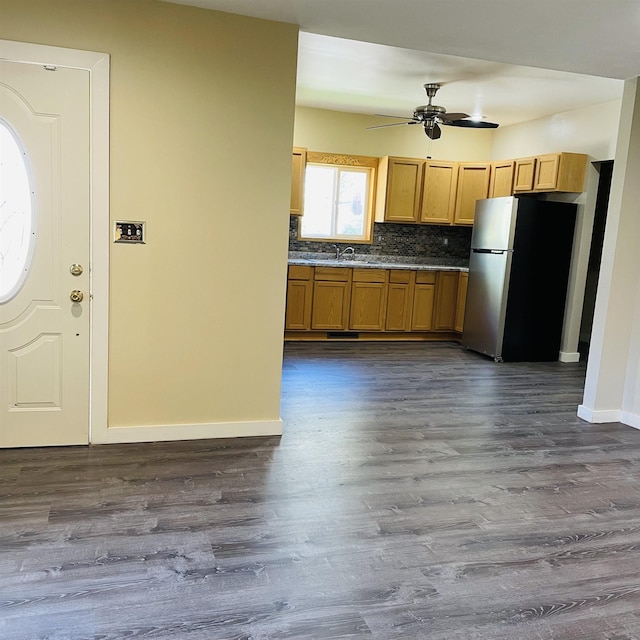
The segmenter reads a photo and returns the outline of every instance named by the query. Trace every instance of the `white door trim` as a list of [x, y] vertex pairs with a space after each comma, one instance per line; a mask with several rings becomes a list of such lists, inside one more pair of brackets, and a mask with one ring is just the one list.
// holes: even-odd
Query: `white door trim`
[[91, 275], [90, 404], [89, 442], [107, 442], [108, 374], [109, 261], [110, 218], [109, 213], [109, 78], [110, 54], [77, 50], [19, 42], [0, 40], [0, 59], [9, 61], [33, 64], [47, 64], [56, 66], [87, 70], [90, 75], [90, 226]]

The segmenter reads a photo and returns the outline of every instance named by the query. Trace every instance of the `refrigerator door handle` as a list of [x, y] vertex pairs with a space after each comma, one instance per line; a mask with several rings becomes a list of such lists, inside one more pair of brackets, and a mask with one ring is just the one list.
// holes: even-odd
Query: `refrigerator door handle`
[[474, 253], [487, 254], [497, 254], [501, 255], [502, 254], [507, 253], [512, 250], [503, 249], [505, 250], [491, 249], [481, 249], [476, 248], [472, 249], [473, 254]]

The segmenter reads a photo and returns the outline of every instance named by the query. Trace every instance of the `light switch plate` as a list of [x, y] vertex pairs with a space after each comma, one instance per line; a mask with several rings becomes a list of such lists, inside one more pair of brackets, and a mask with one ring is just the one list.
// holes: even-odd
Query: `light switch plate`
[[142, 244], [146, 244], [146, 223], [141, 221], [114, 221], [114, 242], [117, 243]]

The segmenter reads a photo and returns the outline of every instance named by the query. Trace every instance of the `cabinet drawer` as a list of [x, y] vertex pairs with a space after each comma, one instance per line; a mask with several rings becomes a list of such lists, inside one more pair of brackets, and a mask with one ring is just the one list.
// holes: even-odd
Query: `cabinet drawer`
[[416, 283], [424, 283], [435, 284], [436, 278], [436, 271], [418, 271], [416, 274]]
[[411, 271], [407, 270], [391, 270], [389, 274], [389, 281], [392, 283], [401, 283], [405, 284], [410, 282], [411, 276]]
[[383, 269], [363, 268], [355, 268], [353, 271], [352, 280], [355, 282], [374, 282], [383, 283], [387, 281], [388, 270]]
[[333, 267], [315, 267], [315, 275], [314, 279], [317, 281], [336, 281], [345, 282], [349, 281], [350, 270], [349, 268]]
[[311, 280], [313, 273], [313, 269], [311, 266], [297, 265], [290, 265], [288, 269], [288, 279], [293, 280]]

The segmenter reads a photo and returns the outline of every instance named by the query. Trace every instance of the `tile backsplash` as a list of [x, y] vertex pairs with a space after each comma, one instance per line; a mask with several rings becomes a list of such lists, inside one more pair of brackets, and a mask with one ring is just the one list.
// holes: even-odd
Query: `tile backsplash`
[[[400, 257], [409, 257], [420, 263], [430, 263], [452, 266], [468, 266], [472, 228], [459, 226], [417, 225], [386, 223], [374, 223], [374, 244], [353, 244], [357, 254], [387, 256], [391, 258]], [[290, 216], [289, 251], [297, 252], [334, 253], [333, 242], [298, 241], [298, 216]], [[344, 249], [350, 243], [337, 243]]]

